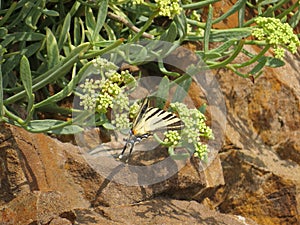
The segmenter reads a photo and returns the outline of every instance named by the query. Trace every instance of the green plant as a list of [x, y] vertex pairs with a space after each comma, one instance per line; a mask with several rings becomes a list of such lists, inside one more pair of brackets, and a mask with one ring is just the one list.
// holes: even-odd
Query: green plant
[[[164, 41], [179, 44], [185, 41], [202, 43], [203, 48], [196, 50], [196, 54], [202, 58], [206, 65], [206, 69], [225, 68], [230, 69], [240, 76], [258, 78], [265, 66], [277, 67], [283, 65], [282, 56], [282, 48], [293, 52], [300, 45], [297, 35], [292, 34], [292, 29], [298, 25], [300, 17], [299, 0], [291, 5], [286, 1], [260, 1], [256, 3], [244, 0], [238, 0], [232, 8], [217, 18], [213, 16], [215, 0], [196, 1], [184, 0], [180, 3], [174, 0], [135, 1], [123, 0], [74, 1], [38, 0], [28, 1], [2, 1], [0, 13], [0, 84], [0, 117], [2, 121], [14, 124], [32, 132], [43, 132], [63, 134], [81, 132], [83, 127], [76, 125], [76, 121], [82, 121], [90, 115], [82, 111], [71, 118], [72, 113], [77, 110], [67, 107], [63, 107], [62, 101], [73, 95], [77, 86], [93, 63], [94, 59], [127, 43], [136, 43], [143, 39]], [[163, 54], [157, 49], [147, 46], [152, 54], [158, 56], [158, 69], [173, 81], [169, 82], [169, 86], [176, 83], [188, 90], [191, 79], [190, 75], [168, 71], [163, 64]], [[279, 26], [285, 27], [281, 33], [285, 38], [274, 41], [266, 33], [271, 32], [265, 27], [271, 20]], [[235, 14], [238, 19], [238, 27], [223, 29], [217, 29], [213, 26]], [[255, 45], [259, 46], [263, 49], [256, 55], [247, 50], [246, 45]], [[244, 54], [250, 59], [241, 63], [233, 63], [238, 54]], [[239, 69], [253, 64], [252, 70], [247, 73], [241, 73]], [[256, 12], [255, 17], [246, 19], [245, 12], [251, 10]], [[276, 58], [264, 55], [270, 48], [274, 48]], [[108, 124], [107, 118], [99, 116], [100, 124]], [[47, 119], [41, 119], [40, 115], [52, 113]], [[65, 120], [54, 119], [57, 114], [66, 118]], [[138, 54], [145, 53], [141, 47]], [[99, 109], [99, 113], [105, 113], [104, 109]], [[159, 18], [164, 23], [158, 23]], [[283, 23], [289, 24], [288, 28]]]

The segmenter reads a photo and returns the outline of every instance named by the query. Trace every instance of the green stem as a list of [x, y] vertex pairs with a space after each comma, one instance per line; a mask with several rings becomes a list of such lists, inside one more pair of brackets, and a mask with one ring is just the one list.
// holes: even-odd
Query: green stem
[[281, 6], [287, 2], [286, 0], [282, 0], [276, 4], [272, 7], [268, 7], [266, 11], [264, 12], [262, 16], [268, 16], [272, 13], [279, 9]]
[[206, 24], [206, 23], [201, 22], [187, 18], [187, 22], [191, 25], [193, 25], [204, 29]]
[[174, 86], [175, 84], [179, 84], [191, 77], [189, 74], [183, 74], [183, 75], [179, 77], [170, 83], [170, 88]]
[[132, 43], [136, 42], [150, 26], [151, 26], [154, 19], [158, 14], [158, 11], [157, 11], [153, 13], [149, 18], [144, 25], [140, 30], [130, 41]]
[[257, 62], [259, 58], [260, 59], [270, 48], [270, 45], [267, 45], [263, 50], [259, 52], [259, 54], [249, 60], [248, 61], [241, 64], [232, 64], [231, 66], [235, 68], [239, 68], [248, 66], [253, 63]]
[[93, 63], [94, 62], [90, 61], [81, 68], [80, 70], [63, 89], [59, 92], [53, 95], [42, 101], [35, 104], [34, 107], [37, 108], [44, 107], [51, 104], [52, 103], [57, 102], [61, 100], [67, 96], [69, 96], [74, 89], [76, 85], [80, 82], [85, 73], [88, 69]]
[[297, 2], [287, 9], [285, 9], [282, 13], [277, 16], [277, 18], [280, 18], [281, 19], [288, 15], [288, 14], [298, 7], [299, 7], [300, 2], [298, 0]]
[[219, 1], [220, 0], [207, 0], [205, 1], [195, 2], [190, 4], [182, 5], [182, 7], [184, 10], [193, 9], [198, 9], [208, 5]]
[[22, 125], [26, 122], [24, 120], [14, 114], [8, 110], [7, 110], [5, 106], [3, 106], [4, 114], [14, 121], [15, 121], [22, 126], [24, 126]]
[[90, 53], [86, 53], [86, 54], [80, 57], [80, 59], [87, 59], [94, 58], [98, 56], [100, 56], [109, 51], [117, 47], [123, 43], [125, 39], [121, 38], [120, 39], [116, 41], [112, 44], [103, 49], [95, 51], [91, 51]]
[[231, 65], [228, 65], [224, 66], [228, 69], [229, 69], [235, 73], [239, 76], [244, 78], [248, 78], [250, 76], [247, 74], [243, 74], [238, 71]]
[[[272, 7], [269, 7], [265, 12], [258, 16], [266, 16], [270, 15], [270, 14], [278, 9], [285, 3], [286, 3], [286, 0], [281, 0], [281, 1], [277, 3], [277, 4]], [[258, 17], [253, 17], [253, 18], [249, 20], [243, 24], [243, 27], [247, 27], [251, 25], [250, 24], [254, 23], [254, 20]]]
[[240, 40], [235, 50], [232, 55], [220, 63], [216, 63], [208, 66], [210, 70], [211, 69], [214, 69], [226, 66], [228, 64], [236, 58], [239, 53], [240, 53], [243, 48], [245, 40]]

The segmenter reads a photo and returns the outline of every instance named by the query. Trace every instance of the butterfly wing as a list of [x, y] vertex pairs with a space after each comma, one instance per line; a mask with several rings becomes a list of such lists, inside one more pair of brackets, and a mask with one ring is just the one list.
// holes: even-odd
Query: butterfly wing
[[170, 112], [165, 111], [158, 108], [149, 107], [149, 99], [145, 98], [135, 119], [133, 123], [132, 129], [130, 133], [130, 137], [126, 141], [126, 143], [119, 157], [121, 159], [127, 147], [127, 143], [131, 145], [129, 155], [130, 155], [133, 149], [135, 143], [139, 142], [143, 139], [149, 137], [153, 132], [167, 130], [167, 129], [178, 130], [182, 128], [184, 123], [180, 120], [177, 116]]
[[141, 106], [133, 123], [132, 127], [135, 127], [137, 124], [142, 118], [148, 108], [150, 103], [148, 98], [145, 98], [143, 101]]
[[180, 129], [184, 126], [183, 125], [181, 121], [177, 116], [170, 112], [165, 111], [158, 108], [155, 108], [149, 107], [136, 123], [134, 127], [133, 125], [132, 131], [135, 136], [140, 136], [146, 134], [150, 134], [157, 131], [160, 131], [168, 129]]

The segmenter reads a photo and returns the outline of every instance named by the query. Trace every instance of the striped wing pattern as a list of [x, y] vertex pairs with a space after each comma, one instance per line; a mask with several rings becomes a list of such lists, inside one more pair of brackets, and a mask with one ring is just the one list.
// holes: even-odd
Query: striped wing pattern
[[122, 152], [118, 158], [122, 158], [128, 144], [130, 144], [130, 149], [129, 156], [133, 149], [135, 143], [139, 143], [142, 139], [147, 138], [153, 134], [154, 132], [168, 130], [178, 130], [182, 128], [184, 123], [180, 120], [177, 116], [170, 112], [165, 111], [159, 108], [149, 107], [149, 102], [148, 98], [145, 98], [135, 119], [133, 123], [132, 129], [131, 129], [129, 138], [127, 140]]
[[170, 129], [179, 129], [182, 127], [181, 124], [181, 120], [176, 116], [173, 113], [162, 110], [158, 108], [148, 108], [141, 118], [132, 129], [133, 135], [138, 136], [145, 134], [150, 134], [154, 132], [159, 131]]

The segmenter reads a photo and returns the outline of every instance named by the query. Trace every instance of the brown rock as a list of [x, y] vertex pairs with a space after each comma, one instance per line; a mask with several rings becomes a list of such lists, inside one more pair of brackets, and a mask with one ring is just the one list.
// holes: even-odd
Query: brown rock
[[[31, 134], [20, 128], [4, 124], [1, 128], [1, 141], [0, 148], [2, 165], [1, 176], [1, 184], [5, 188], [1, 190], [1, 200], [0, 208], [2, 224], [59, 224], [64, 223], [109, 224], [118, 224], [99, 212], [95, 212], [88, 206], [113, 206], [126, 205], [151, 199], [155, 195], [168, 195], [180, 198], [180, 192], [186, 198], [191, 198], [196, 194], [201, 197], [201, 190], [212, 189], [224, 183], [219, 158], [216, 158], [209, 169], [204, 172], [192, 163], [187, 163], [178, 174], [160, 183], [147, 186], [129, 186], [115, 182], [112, 178], [115, 172], [112, 170], [112, 177], [104, 177], [97, 173], [87, 162], [78, 148], [70, 144], [62, 143], [43, 134]], [[214, 176], [218, 170], [218, 176]], [[129, 206], [128, 211], [132, 211]]]
[[54, 218], [50, 223], [49, 225], [72, 225], [72, 223], [68, 220], [64, 218], [61, 218], [57, 217], [59, 218]]
[[[245, 150], [233, 149], [223, 153], [222, 154], [224, 173], [224, 178], [227, 185], [220, 189], [216, 196], [215, 203], [220, 211], [224, 213], [229, 213], [247, 216], [260, 224], [297, 224], [299, 220], [298, 210], [299, 206], [298, 201], [298, 189], [300, 182], [299, 174], [300, 172], [300, 167], [296, 165], [293, 166], [280, 160], [273, 152], [268, 149], [260, 149], [260, 152], [255, 153], [254, 150]], [[258, 154], [263, 154], [263, 157], [258, 156]]]
[[[242, 215], [251, 218], [261, 224], [300, 224], [299, 211], [299, 193], [300, 175], [299, 156], [300, 108], [299, 81], [299, 72], [291, 63], [280, 69], [269, 70], [253, 83], [249, 80], [238, 77], [227, 71], [220, 71], [219, 79], [226, 101], [228, 111], [226, 133], [226, 143], [220, 156], [224, 172], [225, 185], [216, 192], [211, 203], [222, 212]], [[289, 62], [299, 62], [296, 57]]]
[[211, 210], [200, 204], [195, 201], [185, 201], [165, 199], [154, 199], [150, 201], [145, 201], [137, 204], [124, 206], [104, 207], [99, 207], [95, 210], [97, 211], [113, 221], [124, 224], [219, 224], [242, 225], [246, 224], [251, 225], [255, 225], [256, 223], [248, 219], [241, 217], [229, 215], [221, 214], [215, 211]]

